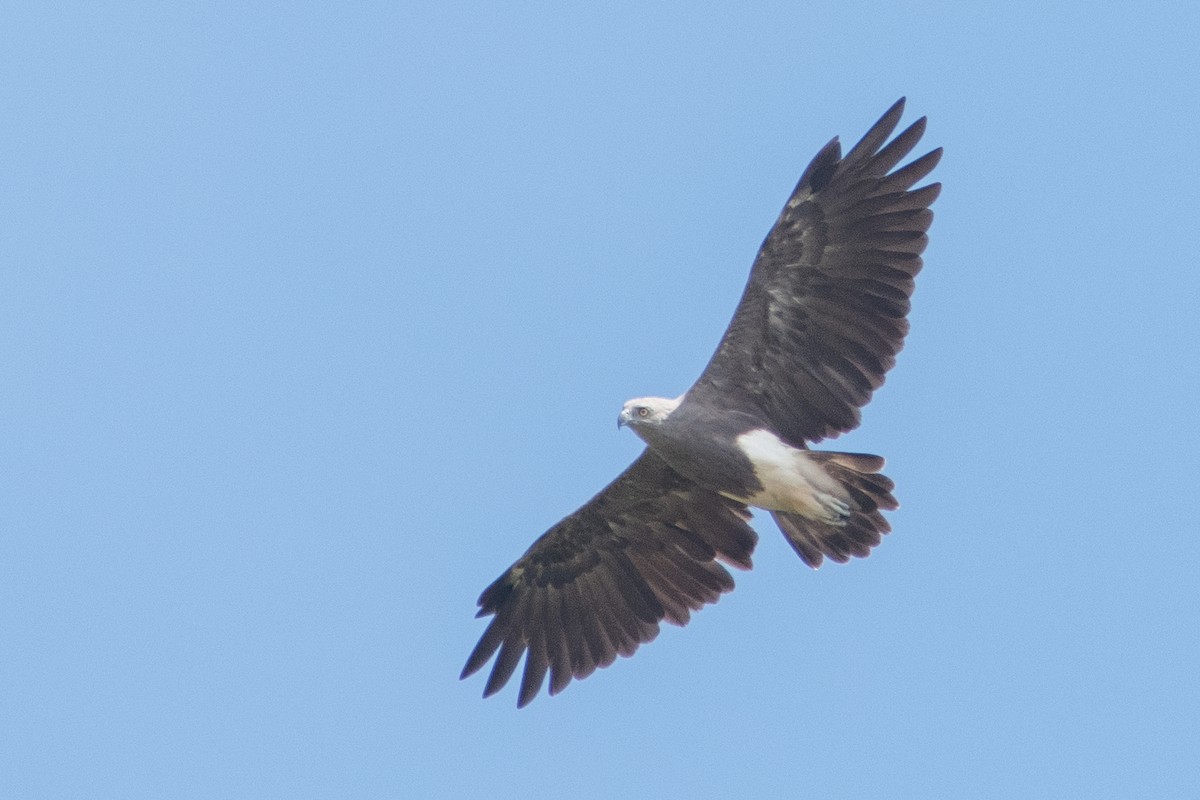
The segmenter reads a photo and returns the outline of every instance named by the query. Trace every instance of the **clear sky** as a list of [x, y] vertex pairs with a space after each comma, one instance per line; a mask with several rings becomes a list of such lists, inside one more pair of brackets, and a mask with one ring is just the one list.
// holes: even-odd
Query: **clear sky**
[[[1199, 13], [1194, 3], [919, 3], [369, 3], [9, 3], [0, 14], [0, 796], [10, 798], [817, 797], [980, 798], [1200, 796], [1200, 556], [1197, 551], [1200, 145]], [[832, 446], [887, 455], [903, 508], [891, 516], [894, 532], [868, 560], [809, 571], [765, 519], [755, 565], [722, 600], [610, 668], [517, 712], [515, 685], [483, 702], [484, 676], [456, 679], [485, 623], [473, 618], [475, 597], [545, 529], [588, 498], [640, 452], [636, 438], [613, 424], [625, 398], [684, 391], [707, 360], [733, 309], [755, 250], [810, 156], [834, 134], [851, 144], [901, 94], [946, 154], [934, 177], [944, 183], [904, 353], [858, 430]]]

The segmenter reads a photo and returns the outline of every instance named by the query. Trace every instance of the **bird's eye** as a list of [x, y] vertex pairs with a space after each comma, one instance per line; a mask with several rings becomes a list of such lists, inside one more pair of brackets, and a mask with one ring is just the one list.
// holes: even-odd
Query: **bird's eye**
[[636, 411], [637, 415], [641, 418], [646, 418], [650, 413], [648, 408], [643, 406], [644, 407], [638, 407]]

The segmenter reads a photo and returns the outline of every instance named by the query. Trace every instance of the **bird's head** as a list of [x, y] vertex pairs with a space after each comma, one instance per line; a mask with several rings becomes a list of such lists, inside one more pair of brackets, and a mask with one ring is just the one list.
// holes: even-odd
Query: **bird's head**
[[662, 424], [680, 403], [681, 398], [672, 399], [655, 397], [643, 397], [630, 400], [625, 403], [618, 418], [618, 428], [629, 425], [636, 431], [646, 427]]

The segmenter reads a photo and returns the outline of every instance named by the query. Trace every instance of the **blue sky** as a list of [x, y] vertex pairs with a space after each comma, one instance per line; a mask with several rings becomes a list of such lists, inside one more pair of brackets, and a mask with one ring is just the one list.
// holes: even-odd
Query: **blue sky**
[[[0, 796], [53, 798], [350, 797], [1194, 797], [1200, 794], [1200, 597], [1195, 500], [1200, 461], [1196, 237], [1200, 167], [1199, 11], [1183, 1], [1130, 10], [1085, 3], [450, 4], [7, 4], [0, 55], [0, 643]], [[916, 295], [909, 344], [857, 430], [833, 446], [886, 455], [903, 508], [891, 516], [894, 532], [868, 560], [808, 571], [765, 519], [754, 571], [736, 575], [739, 589], [629, 658], [519, 712], [513, 687], [483, 702], [483, 677], [456, 679], [484, 624], [472, 618], [477, 594], [545, 529], [582, 503], [636, 456], [640, 443], [612, 423], [626, 397], [682, 392], [702, 368], [731, 314], [755, 250], [808, 159], [834, 134], [851, 143], [901, 94], [946, 154], [933, 178], [945, 183]]]

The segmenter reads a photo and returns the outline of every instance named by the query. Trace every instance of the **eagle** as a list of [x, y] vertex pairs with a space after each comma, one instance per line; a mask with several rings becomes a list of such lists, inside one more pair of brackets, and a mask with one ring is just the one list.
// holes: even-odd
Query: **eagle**
[[749, 524], [751, 507], [767, 511], [802, 561], [810, 567], [867, 556], [891, 527], [881, 512], [899, 508], [881, 456], [809, 450], [808, 445], [857, 427], [861, 409], [885, 380], [908, 331], [907, 315], [940, 183], [911, 188], [932, 172], [942, 155], [940, 147], [895, 169], [924, 135], [924, 116], [890, 140], [905, 108], [901, 97], [843, 157], [836, 136], [813, 157], [758, 252], [736, 311], [713, 356], [693, 386], [678, 398], [642, 397], [626, 401], [617, 420], [646, 442], [643, 453], [607, 487], [536, 540], [519, 559], [479, 595], [477, 617], [493, 617], [460, 673], [466, 679], [496, 656], [482, 695], [491, 697], [509, 681], [524, 656], [517, 706], [524, 707], [539, 693], [548, 672], [551, 696], [657, 637], [662, 620], [683, 627], [697, 610], [735, 587], [727, 566], [749, 570], [757, 536]]

